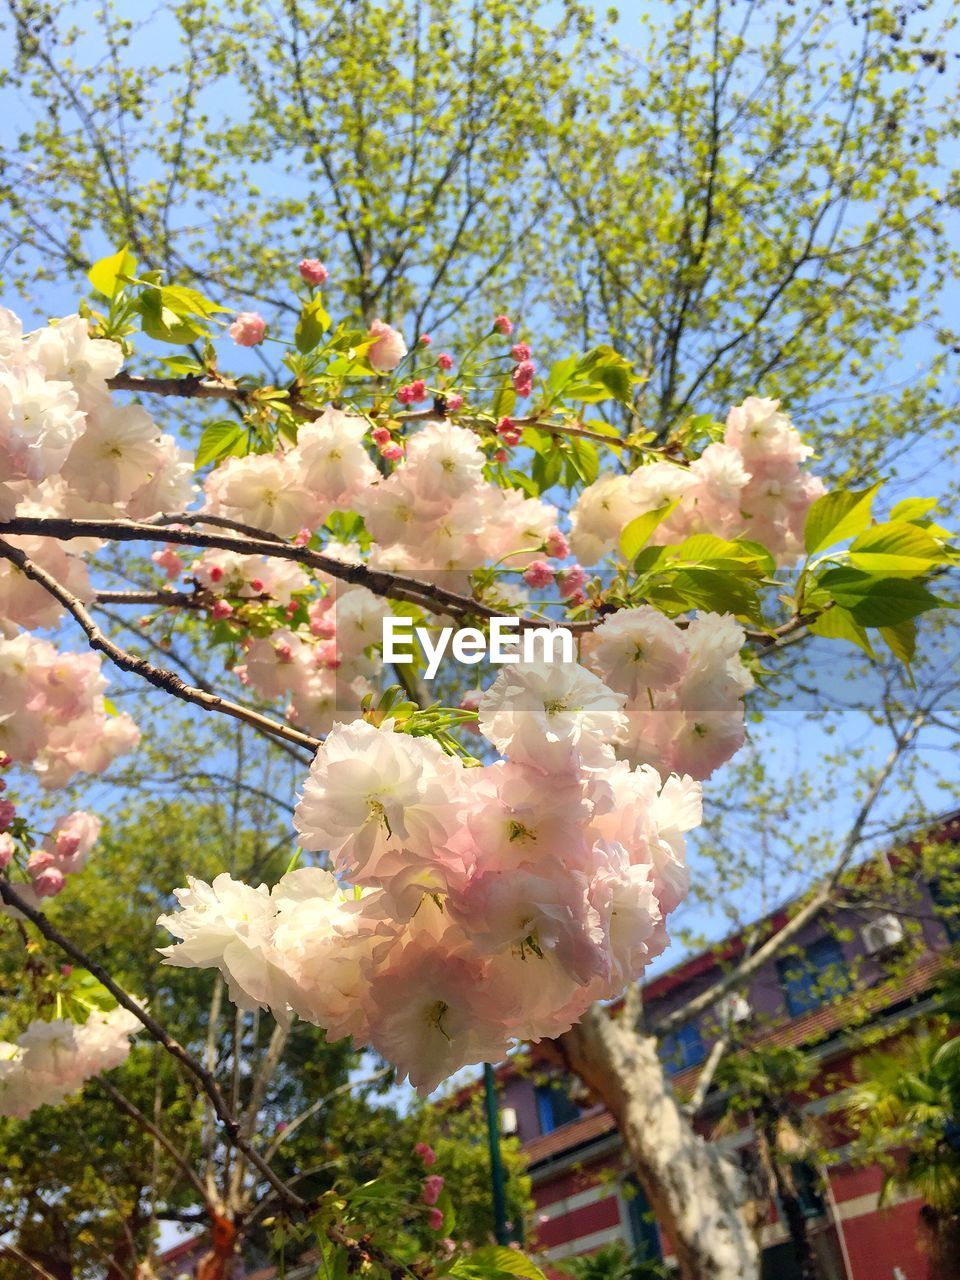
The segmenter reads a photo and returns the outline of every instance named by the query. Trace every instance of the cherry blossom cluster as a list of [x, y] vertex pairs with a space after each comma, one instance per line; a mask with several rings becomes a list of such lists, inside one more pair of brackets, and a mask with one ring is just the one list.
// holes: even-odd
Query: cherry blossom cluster
[[0, 640], [0, 750], [14, 762], [32, 767], [45, 790], [64, 786], [77, 772], [102, 773], [118, 755], [132, 750], [139, 743], [140, 731], [127, 713], [111, 714], [103, 697], [107, 681], [101, 673], [101, 658], [95, 653], [62, 653], [51, 643], [25, 631], [11, 639]]
[[666, 461], [651, 462], [626, 475], [603, 476], [582, 492], [571, 513], [571, 546], [582, 564], [592, 565], [617, 548], [620, 533], [632, 519], [677, 503], [667, 518], [654, 531], [650, 540], [653, 545], [675, 544], [693, 533], [709, 533], [725, 538], [744, 537], [763, 544], [781, 565], [790, 566], [801, 555], [803, 527], [810, 504], [825, 491], [821, 481], [801, 468], [812, 452], [779, 408], [779, 401], [752, 396], [730, 409], [722, 442], [710, 443], [690, 466]]
[[[118, 343], [90, 337], [87, 320], [76, 314], [24, 336], [20, 320], [11, 312], [0, 308], [0, 518], [51, 516], [142, 519], [162, 511], [181, 509], [193, 496], [191, 459], [168, 434], [163, 434], [142, 406], [114, 402], [106, 381], [121, 369], [123, 355]], [[63, 615], [62, 606], [43, 589], [5, 561], [0, 564], [0, 630], [10, 636], [18, 628], [54, 627]], [[96, 549], [96, 541], [74, 542], [71, 550], [52, 539], [15, 537], [9, 539], [83, 602], [91, 598], [90, 582], [80, 554]]]
[[[51, 832], [44, 837], [39, 847], [31, 849], [27, 858], [25, 869], [30, 881], [29, 887], [20, 887], [20, 894], [31, 907], [38, 908], [41, 899], [56, 896], [64, 888], [67, 876], [82, 870], [97, 839], [101, 825], [99, 818], [87, 811], [77, 810], [57, 820]], [[17, 843], [9, 831], [4, 830], [0, 835], [0, 870], [7, 869], [17, 852]], [[14, 815], [5, 811], [14, 807], [6, 801], [0, 801], [5, 824]], [[0, 907], [0, 913], [16, 914], [15, 908]]]
[[612, 688], [626, 695], [627, 728], [617, 741], [617, 753], [634, 765], [648, 764], [664, 776], [674, 772], [705, 780], [744, 744], [744, 695], [754, 683], [740, 656], [745, 642], [745, 631], [731, 617], [704, 613], [681, 625], [650, 605], [621, 610], [605, 619], [583, 642], [584, 660]]
[[512, 1039], [534, 1040], [566, 1031], [594, 1000], [616, 996], [667, 944], [665, 919], [687, 892], [684, 833], [700, 823], [700, 785], [689, 777], [662, 779], [653, 768], [616, 760], [611, 743], [628, 731], [624, 695], [579, 664], [521, 664], [505, 667], [479, 703], [479, 728], [504, 759], [471, 769], [431, 739], [394, 732], [393, 722], [336, 724], [314, 760], [293, 819], [304, 849], [328, 854], [331, 870], [311, 866], [287, 873], [274, 888], [248, 886], [223, 875], [176, 891], [180, 910], [159, 920], [181, 942], [163, 950], [169, 964], [219, 968], [241, 1007], [268, 1006], [280, 1019], [296, 1014], [325, 1028], [331, 1039], [347, 1035], [375, 1047], [425, 1094], [463, 1064], [502, 1057]]
[[48, 1021], [34, 1019], [14, 1043], [0, 1041], [0, 1114], [22, 1119], [42, 1105], [56, 1105], [81, 1088], [86, 1080], [123, 1063], [131, 1050], [130, 1037], [140, 1029], [140, 1022], [126, 1010], [119, 1006], [105, 1013], [92, 1012], [83, 1024], [60, 1018]]

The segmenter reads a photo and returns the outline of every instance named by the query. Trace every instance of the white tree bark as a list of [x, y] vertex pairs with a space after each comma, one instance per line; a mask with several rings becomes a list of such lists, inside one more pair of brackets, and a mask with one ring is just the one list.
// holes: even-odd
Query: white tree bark
[[666, 1231], [678, 1261], [683, 1280], [755, 1280], [759, 1275], [759, 1251], [745, 1214], [748, 1202], [746, 1182], [735, 1164], [697, 1134], [675, 1099], [657, 1053], [657, 1040], [634, 1031], [626, 1018], [612, 1018], [604, 1008], [593, 1005], [580, 1024], [556, 1042], [566, 1062], [613, 1114], [637, 1175], [660, 1226]]

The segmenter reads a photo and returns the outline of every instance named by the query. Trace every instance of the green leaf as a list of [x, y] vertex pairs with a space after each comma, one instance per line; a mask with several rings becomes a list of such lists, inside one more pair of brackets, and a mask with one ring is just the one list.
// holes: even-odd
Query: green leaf
[[873, 498], [880, 487], [879, 483], [866, 490], [853, 493], [839, 490], [823, 495], [812, 504], [807, 516], [804, 534], [805, 549], [808, 555], [812, 555], [859, 533], [869, 525]]
[[196, 454], [194, 469], [198, 470], [211, 462], [231, 454], [239, 443], [246, 438], [246, 430], [241, 423], [231, 420], [218, 420], [207, 425], [202, 434]]
[[915, 619], [910, 618], [891, 627], [880, 627], [880, 634], [891, 651], [905, 666], [909, 666], [915, 654], [917, 634], [917, 624]]
[[510, 375], [505, 375], [500, 384], [493, 401], [492, 413], [498, 420], [510, 414], [516, 405], [517, 398]]
[[915, 576], [926, 574], [944, 560], [944, 554], [939, 542], [927, 532], [915, 525], [900, 521], [893, 521], [872, 527], [855, 539], [850, 548], [849, 562], [854, 568], [877, 574]]
[[95, 291], [112, 300], [124, 285], [121, 276], [133, 276], [136, 271], [136, 259], [125, 245], [121, 250], [110, 256], [101, 259], [92, 265], [87, 274], [89, 280]]
[[331, 319], [323, 304], [322, 300], [319, 296], [306, 303], [296, 326], [294, 338], [297, 349], [304, 354], [314, 350], [320, 342], [324, 333], [330, 328]]
[[890, 520], [913, 522], [920, 520], [937, 507], [937, 498], [907, 498], [895, 504], [890, 513]]
[[579, 478], [585, 485], [592, 484], [597, 478], [599, 471], [599, 456], [596, 446], [589, 440], [579, 437], [569, 437], [566, 443], [565, 456], [570, 468], [574, 473], [575, 478]]
[[880, 577], [852, 568], [843, 567], [829, 570], [819, 578], [819, 584], [837, 604], [846, 609], [862, 627], [891, 627], [931, 609], [945, 606], [946, 602], [933, 595], [926, 587], [913, 579], [900, 577]]
[[646, 544], [654, 531], [676, 508], [681, 499], [677, 499], [672, 502], [638, 516], [629, 522], [621, 532], [619, 543], [622, 554], [628, 562], [632, 562], [639, 552]]
[[818, 617], [809, 627], [811, 633], [832, 640], [845, 640], [855, 645], [873, 660], [876, 656], [866, 631], [853, 617], [850, 612], [837, 604]]
[[492, 1276], [511, 1276], [518, 1277], [522, 1280], [545, 1280], [544, 1274], [531, 1259], [520, 1251], [503, 1246], [491, 1246], [480, 1247], [457, 1261], [450, 1269], [448, 1274], [459, 1277]]

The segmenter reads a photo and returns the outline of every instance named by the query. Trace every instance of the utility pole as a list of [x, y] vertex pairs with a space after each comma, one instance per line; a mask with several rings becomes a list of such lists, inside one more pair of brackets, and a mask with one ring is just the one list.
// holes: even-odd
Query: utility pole
[[511, 1234], [507, 1222], [506, 1209], [505, 1178], [501, 1150], [500, 1119], [494, 1070], [490, 1063], [484, 1063], [485, 1102], [491, 1173], [491, 1183], [495, 1238], [500, 1245], [508, 1245], [511, 1241]]

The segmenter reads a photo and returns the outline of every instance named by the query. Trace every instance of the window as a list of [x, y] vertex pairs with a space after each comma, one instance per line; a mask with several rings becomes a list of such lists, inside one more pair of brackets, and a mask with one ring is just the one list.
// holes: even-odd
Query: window
[[687, 1068], [698, 1065], [706, 1058], [706, 1051], [699, 1030], [695, 1024], [687, 1024], [676, 1032], [668, 1033], [660, 1043], [659, 1055], [668, 1074], [675, 1075]]
[[797, 1016], [815, 1008], [848, 991], [849, 975], [844, 966], [843, 951], [838, 941], [831, 937], [825, 937], [811, 944], [799, 955], [789, 956], [777, 961], [778, 976], [791, 1015]]
[[568, 1083], [559, 1077], [544, 1085], [537, 1086], [535, 1091], [541, 1134], [546, 1134], [579, 1118], [582, 1108], [571, 1098]]
[[654, 1216], [647, 1200], [636, 1179], [631, 1176], [624, 1180], [622, 1194], [626, 1206], [635, 1260], [645, 1262], [660, 1260], [663, 1256], [659, 1232]]

